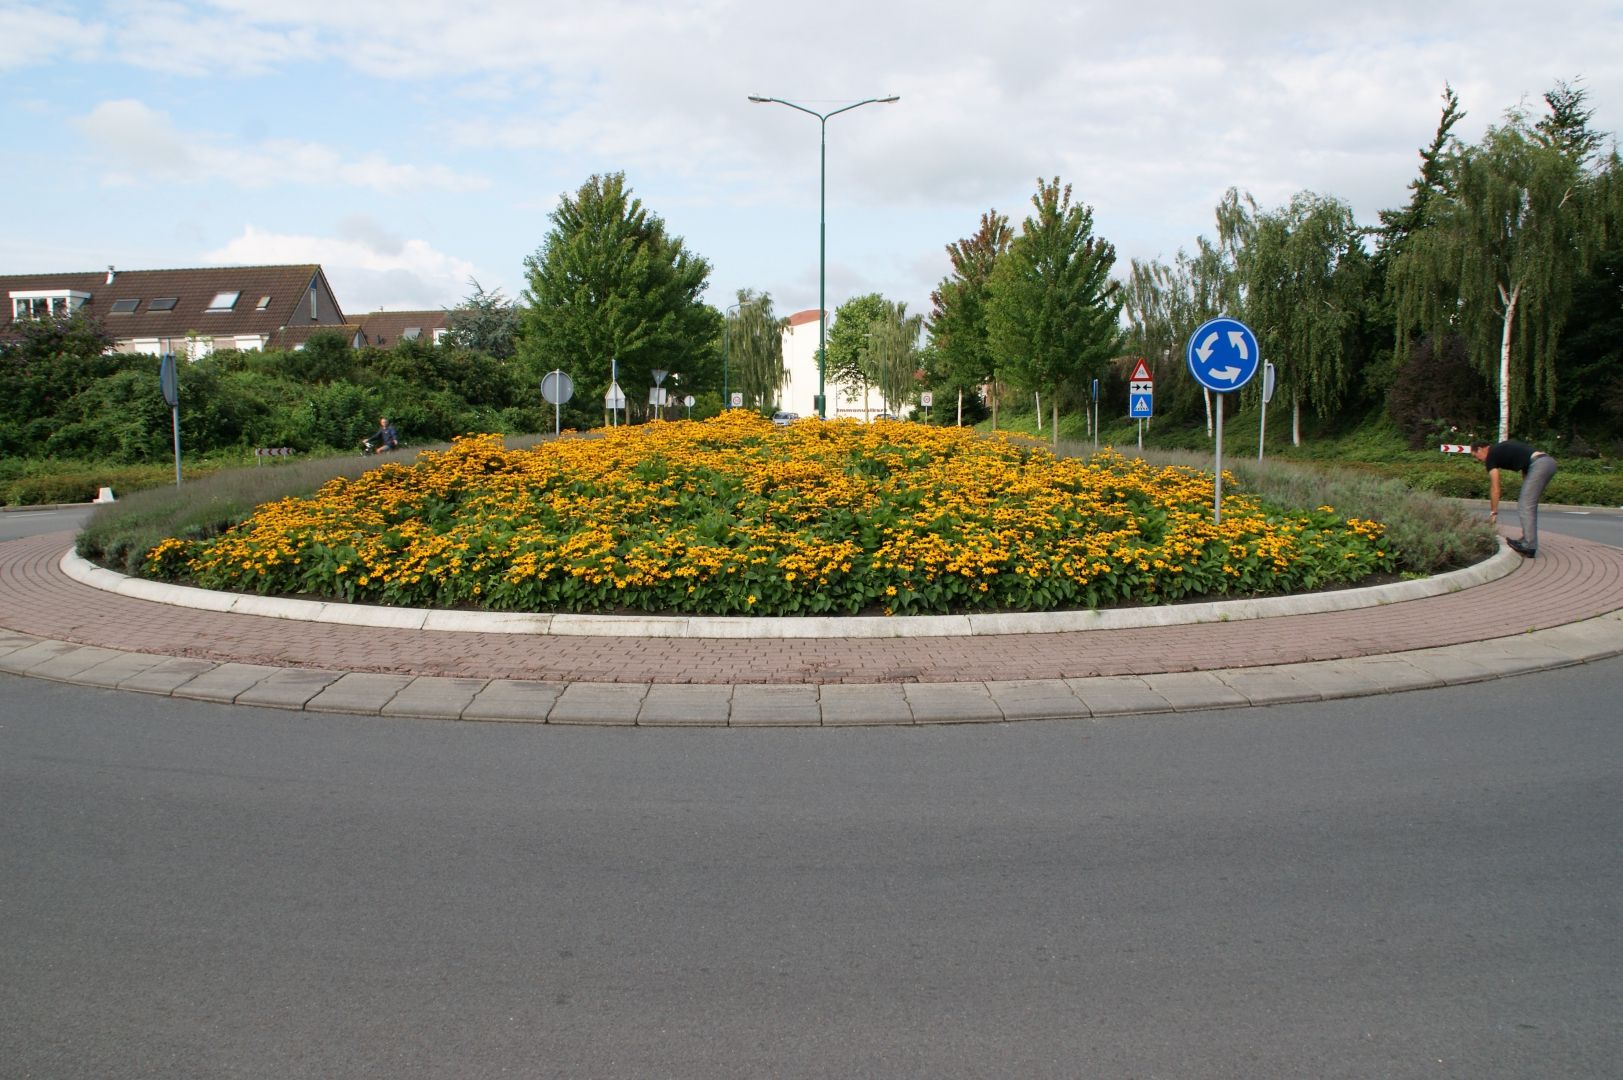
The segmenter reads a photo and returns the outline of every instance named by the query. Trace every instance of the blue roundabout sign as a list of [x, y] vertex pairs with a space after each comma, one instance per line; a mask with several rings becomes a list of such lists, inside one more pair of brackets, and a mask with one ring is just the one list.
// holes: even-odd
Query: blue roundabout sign
[[1188, 367], [1194, 378], [1206, 388], [1219, 393], [1239, 391], [1255, 374], [1262, 358], [1254, 331], [1237, 320], [1224, 317], [1210, 320], [1200, 326], [1190, 337], [1187, 348]]

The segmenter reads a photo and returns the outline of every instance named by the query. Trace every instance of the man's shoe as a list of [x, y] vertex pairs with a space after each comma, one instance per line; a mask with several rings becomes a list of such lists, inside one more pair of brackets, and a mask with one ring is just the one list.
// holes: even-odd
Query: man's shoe
[[1532, 558], [1536, 557], [1536, 548], [1528, 548], [1522, 540], [1512, 538], [1507, 540], [1508, 546], [1519, 554], [1527, 558]]

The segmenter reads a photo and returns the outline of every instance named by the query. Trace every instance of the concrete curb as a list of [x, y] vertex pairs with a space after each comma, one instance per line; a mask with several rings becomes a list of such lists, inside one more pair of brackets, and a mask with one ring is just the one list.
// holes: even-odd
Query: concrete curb
[[1449, 594], [1502, 578], [1522, 561], [1501, 539], [1497, 554], [1473, 566], [1434, 577], [1377, 586], [1298, 595], [1133, 608], [1033, 613], [1004, 613], [939, 616], [766, 618], [675, 616], [535, 614], [396, 608], [219, 592], [132, 578], [91, 564], [69, 549], [61, 560], [61, 570], [76, 582], [120, 595], [180, 607], [291, 620], [396, 629], [561, 636], [731, 639], [894, 638], [1039, 634], [1215, 623], [1360, 609]]
[[573, 725], [662, 727], [865, 726], [1068, 720], [1175, 713], [1357, 697], [1468, 684], [1623, 656], [1623, 610], [1594, 618], [1508, 638], [1357, 658], [1194, 672], [1000, 682], [790, 685], [774, 684], [707, 685], [493, 680], [297, 669], [122, 652], [0, 630], [0, 672], [75, 684], [206, 701], [305, 711], [421, 719]]

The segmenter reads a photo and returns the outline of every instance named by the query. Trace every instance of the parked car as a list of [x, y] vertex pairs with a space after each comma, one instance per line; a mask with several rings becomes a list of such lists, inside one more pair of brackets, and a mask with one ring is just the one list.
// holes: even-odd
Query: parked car
[[800, 418], [798, 413], [780, 410], [774, 413], [772, 417], [772, 423], [779, 426], [786, 426]]

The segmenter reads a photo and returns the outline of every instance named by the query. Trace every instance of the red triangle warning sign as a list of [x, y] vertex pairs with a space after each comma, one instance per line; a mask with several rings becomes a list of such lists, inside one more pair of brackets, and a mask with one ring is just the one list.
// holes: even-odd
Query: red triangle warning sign
[[1129, 381], [1136, 382], [1147, 382], [1152, 381], [1152, 376], [1148, 368], [1145, 360], [1141, 358], [1137, 363], [1131, 376]]

